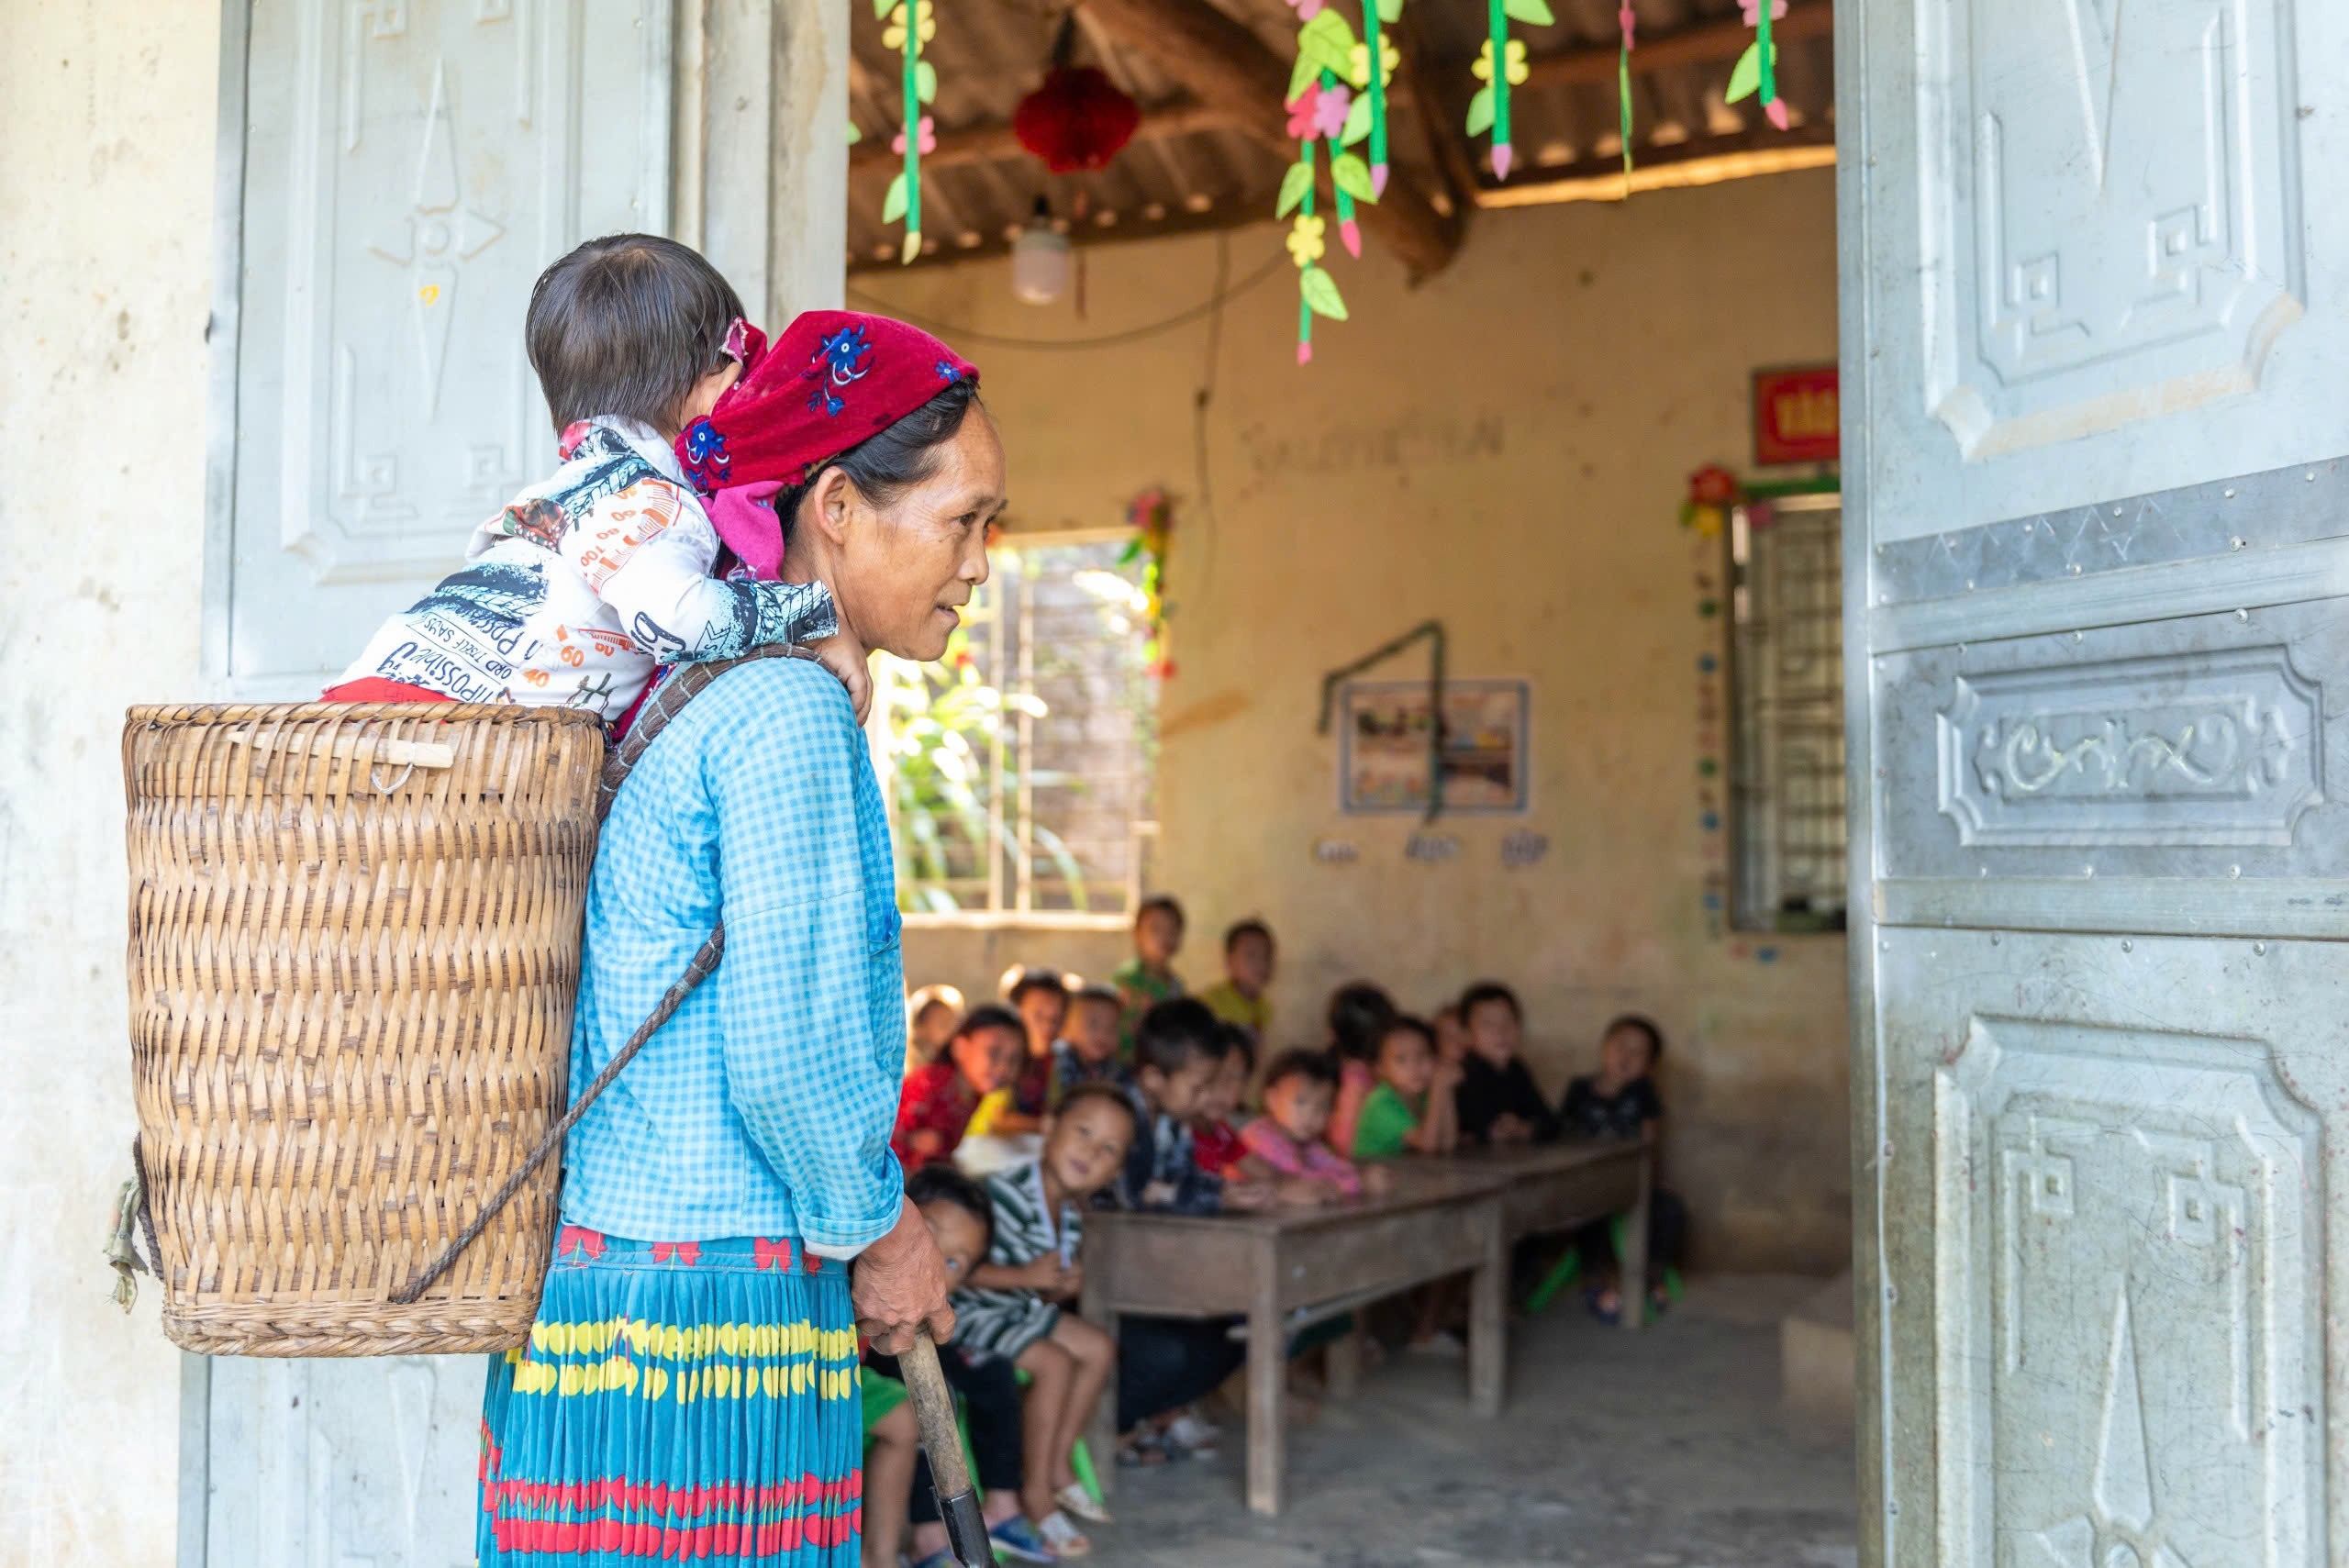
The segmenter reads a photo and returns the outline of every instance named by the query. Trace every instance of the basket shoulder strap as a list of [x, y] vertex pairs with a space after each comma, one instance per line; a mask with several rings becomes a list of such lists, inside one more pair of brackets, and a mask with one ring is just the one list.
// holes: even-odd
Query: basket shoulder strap
[[739, 659], [678, 666], [639, 712], [626, 735], [608, 752], [599, 778], [596, 811], [599, 824], [607, 815], [619, 789], [662, 730], [679, 715], [689, 702], [727, 672], [745, 663], [778, 657], [815, 660], [816, 654], [796, 644], [765, 644]]
[[[564, 1140], [596, 1101], [722, 960], [726, 933], [721, 920], [649, 1015], [530, 1153], [442, 1253], [392, 1296], [394, 1305], [411, 1305], [448, 1271]], [[607, 816], [620, 787], [656, 739], [692, 699], [727, 672], [741, 664], [773, 657], [815, 658], [810, 651], [792, 644], [769, 644], [737, 659], [680, 667], [641, 708], [625, 738], [608, 754], [598, 783], [596, 812], [599, 824]]]

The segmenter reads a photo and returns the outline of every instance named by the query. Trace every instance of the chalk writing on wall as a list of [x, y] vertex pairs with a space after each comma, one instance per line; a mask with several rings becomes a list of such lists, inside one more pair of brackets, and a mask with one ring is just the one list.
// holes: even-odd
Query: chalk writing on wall
[[1357, 472], [1368, 468], [1415, 468], [1478, 461], [1500, 455], [1504, 450], [1504, 416], [1497, 411], [1462, 413], [1415, 412], [1384, 427], [1336, 425], [1316, 431], [1276, 430], [1259, 424], [1245, 427], [1237, 435], [1254, 479], [1263, 480], [1286, 475]]

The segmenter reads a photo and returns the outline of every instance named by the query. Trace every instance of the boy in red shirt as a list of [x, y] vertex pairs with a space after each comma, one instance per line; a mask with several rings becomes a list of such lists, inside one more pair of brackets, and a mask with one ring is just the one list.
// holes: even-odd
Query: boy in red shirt
[[890, 1145], [908, 1175], [927, 1164], [951, 1158], [963, 1139], [974, 1111], [986, 1095], [1011, 1083], [1026, 1057], [1026, 1029], [1019, 1016], [1005, 1006], [985, 1003], [965, 1014], [940, 1058], [907, 1075]]

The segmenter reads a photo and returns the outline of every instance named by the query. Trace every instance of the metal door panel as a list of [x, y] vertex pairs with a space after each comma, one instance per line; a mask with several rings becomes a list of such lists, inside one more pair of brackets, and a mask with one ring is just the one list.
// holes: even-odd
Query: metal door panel
[[2324, 1410], [2325, 1206], [2324, 1115], [2349, 1106], [2349, 1027], [2307, 1004], [2349, 992], [2349, 947], [2333, 944], [1898, 930], [1877, 939], [1878, 1036], [1889, 1110], [1879, 1156], [1891, 1241], [1885, 1251], [1884, 1310], [1915, 1329], [1894, 1338], [1893, 1384], [1911, 1404], [1896, 1446], [1903, 1461], [1891, 1539], [1903, 1560], [2057, 1567], [2313, 1563], [2325, 1558]]
[[2349, 864], [2349, 805], [2336, 798], [2349, 773], [2349, 727], [2327, 723], [2326, 695], [2349, 686], [2349, 646], [2338, 610], [2328, 603], [2301, 605], [1882, 655], [1877, 660], [1878, 868], [1886, 878], [2196, 877], [2248, 882]]
[[2337, 396], [2337, 368], [2349, 349], [2349, 319], [2341, 309], [2349, 210], [2330, 195], [2349, 150], [2349, 117], [2338, 113], [2338, 61], [2349, 56], [2349, 7], [2280, 0], [1906, 0], [1876, 6], [1839, 42], [1838, 61], [1866, 61], [1865, 82], [1838, 106], [1843, 128], [1865, 122], [1871, 150], [1854, 183], [1876, 217], [1865, 281], [1874, 315], [1864, 410], [1878, 433], [1869, 483], [1877, 540], [1892, 541], [2110, 497], [2178, 488], [2211, 478], [2203, 443], [2223, 444], [2237, 473], [2331, 458], [2349, 450], [2349, 403]]
[[468, 531], [550, 462], [552, 433], [522, 345], [523, 313], [537, 272], [582, 237], [625, 228], [661, 230], [667, 219], [670, 17], [667, 0], [584, 6], [573, 0], [363, 1], [255, 7], [250, 18], [242, 197], [243, 261], [233, 504], [221, 685], [244, 696], [307, 696], [354, 656], [369, 628], [458, 564]]

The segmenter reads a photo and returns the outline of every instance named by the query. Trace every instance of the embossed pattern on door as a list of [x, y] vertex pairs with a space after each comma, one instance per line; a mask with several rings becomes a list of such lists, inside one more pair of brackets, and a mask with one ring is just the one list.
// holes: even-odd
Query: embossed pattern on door
[[553, 433], [523, 348], [523, 314], [537, 272], [583, 237], [627, 229], [662, 230], [667, 221], [669, 14], [665, 0], [326, 0], [252, 10], [248, 57], [235, 484], [224, 683], [240, 695], [309, 695], [356, 655], [371, 626], [456, 566], [472, 528], [551, 464]]
[[2326, 1305], [2342, 1275], [2333, 1220], [2349, 1204], [2324, 1155], [2349, 1115], [2349, 209], [2332, 197], [2349, 142], [2349, 7], [2291, 0], [1898, 0], [1837, 6], [1849, 697], [1864, 1562], [2029, 1568], [2177, 1568], [2342, 1562], [2348, 1489], [2327, 1423], [2349, 1396], [2326, 1354]]

